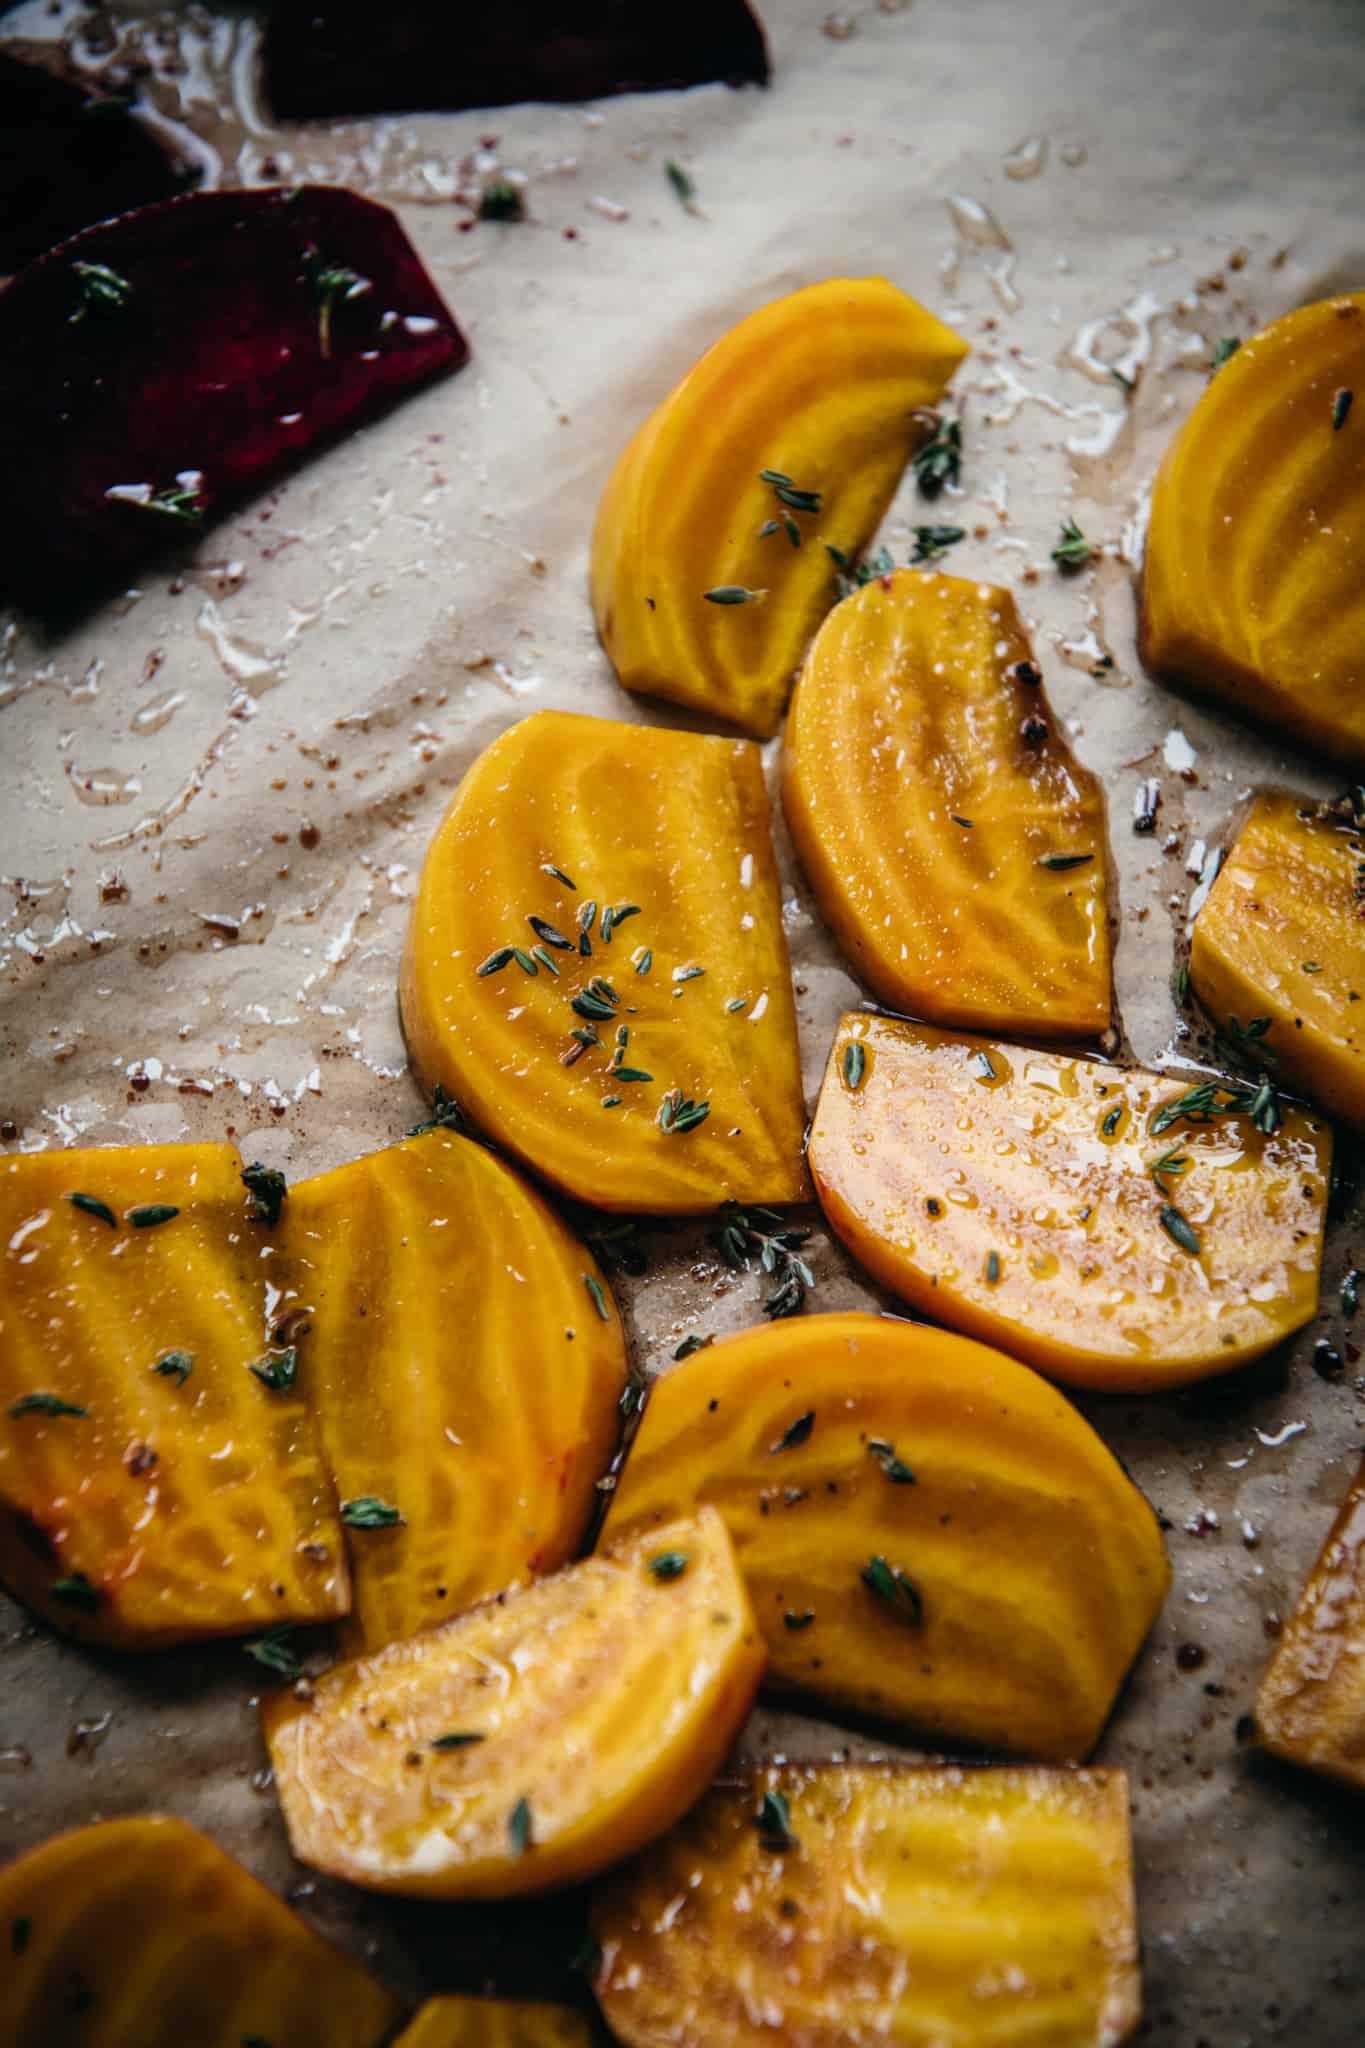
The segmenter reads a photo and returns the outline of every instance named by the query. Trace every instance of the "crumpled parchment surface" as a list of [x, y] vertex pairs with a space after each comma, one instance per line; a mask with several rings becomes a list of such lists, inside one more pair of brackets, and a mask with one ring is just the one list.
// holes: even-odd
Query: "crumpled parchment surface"
[[[1331, 774], [1146, 680], [1135, 659], [1132, 576], [1155, 459], [1203, 385], [1211, 347], [1306, 299], [1365, 283], [1365, 18], [1353, 0], [1092, 6], [1085, 0], [880, 0], [832, 14], [822, 0], [767, 0], [774, 86], [277, 131], [254, 85], [257, 28], [232, 9], [49, 11], [31, 1], [5, 16], [4, 35], [46, 43], [65, 32], [90, 68], [145, 57], [150, 104], [221, 182], [336, 177], [393, 203], [474, 345], [471, 367], [336, 449], [60, 637], [15, 618], [1, 648], [3, 1103], [20, 1148], [227, 1136], [297, 1178], [400, 1135], [419, 1110], [395, 1016], [396, 967], [422, 850], [464, 768], [502, 727], [540, 706], [685, 722], [621, 694], [596, 643], [585, 588], [595, 499], [625, 436], [707, 344], [762, 300], [830, 274], [884, 272], [960, 327], [974, 348], [958, 384], [967, 452], [963, 491], [928, 507], [906, 486], [882, 535], [902, 562], [916, 521], [952, 519], [970, 532], [947, 566], [1015, 587], [1059, 714], [1109, 791], [1124, 1055], [1161, 1065], [1198, 1057], [1171, 999], [1172, 955], [1205, 854], [1248, 789], [1265, 779], [1326, 793]], [[1338, 1278], [1365, 1250], [1356, 1212], [1335, 1226], [1319, 1318], [1284, 1359], [1184, 1396], [1082, 1404], [1169, 1519], [1175, 1587], [1099, 1753], [1131, 1773], [1150, 2036], [1198, 2048], [1298, 2039], [1343, 2048], [1365, 2034], [1365, 1832], [1346, 1798], [1255, 1758], [1236, 1738], [1268, 1651], [1349, 1480], [1365, 1421], [1365, 1381], [1313, 1374], [1314, 1340], [1341, 1341]], [[462, 1914], [392, 1906], [310, 1879], [289, 1861], [254, 1721], [258, 1670], [232, 1648], [136, 1661], [78, 1653], [0, 1602], [0, 1854], [89, 1818], [160, 1806], [196, 1821], [405, 1990], [458, 1981], [518, 1989], [545, 1967], [565, 1910]], [[733, 1330], [757, 1319], [763, 1276], [733, 1276], [696, 1228], [652, 1233], [652, 1272], [619, 1288], [639, 1363], [660, 1367], [686, 1330]], [[775, 818], [811, 1100], [837, 1014], [861, 994], [821, 924]], [[827, 1755], [876, 1746], [791, 1714], [761, 1713], [745, 1745], [752, 1754]], [[455, 194], [507, 170], [527, 177], [528, 222], [472, 227]], [[881, 1301], [817, 1228], [813, 1309]], [[1047, 559], [1064, 516], [1106, 545], [1093, 574], [1063, 580]], [[1156, 836], [1133, 834], [1134, 792], [1153, 775], [1163, 791]], [[663, 171], [671, 157], [696, 181], [695, 211], [684, 210]]]

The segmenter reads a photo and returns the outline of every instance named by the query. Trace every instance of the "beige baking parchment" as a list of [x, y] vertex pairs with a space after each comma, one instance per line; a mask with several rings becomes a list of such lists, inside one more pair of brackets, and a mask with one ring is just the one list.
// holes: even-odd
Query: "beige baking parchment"
[[[595, 499], [626, 434], [708, 343], [764, 299], [831, 274], [883, 272], [961, 328], [974, 349], [958, 383], [966, 446], [963, 490], [930, 508], [905, 488], [882, 536], [902, 561], [916, 520], [949, 519], [970, 529], [949, 566], [1015, 587], [1074, 746], [1105, 777], [1119, 884], [1117, 984], [1128, 1053], [1168, 1066], [1197, 1055], [1170, 998], [1173, 949], [1209, 847], [1244, 792], [1264, 778], [1323, 793], [1332, 776], [1147, 681], [1134, 656], [1132, 578], [1156, 456], [1202, 388], [1212, 344], [1330, 290], [1365, 283], [1365, 10], [1354, 0], [919, 0], [766, 2], [776, 72], [770, 91], [726, 89], [278, 132], [261, 109], [255, 23], [234, 9], [88, 10], [30, 0], [2, 28], [97, 70], [132, 64], [157, 115], [220, 182], [338, 178], [393, 203], [473, 343], [472, 365], [318, 461], [61, 638], [13, 618], [1, 649], [3, 1114], [18, 1148], [229, 1136], [296, 1178], [399, 1136], [419, 1110], [394, 1012], [398, 954], [423, 848], [465, 766], [500, 729], [541, 705], [683, 722], [621, 694], [597, 645], [585, 592]], [[1362, 1810], [1252, 1755], [1236, 1737], [1275, 1631], [1324, 1535], [1365, 1431], [1365, 1380], [1314, 1375], [1314, 1340], [1340, 1341], [1339, 1274], [1365, 1254], [1365, 1230], [1352, 1215], [1334, 1230], [1320, 1316], [1285, 1359], [1180, 1398], [1083, 1403], [1170, 1521], [1175, 1587], [1099, 1753], [1130, 1770], [1150, 2036], [1191, 2048], [1297, 2040], [1337, 2048], [1365, 2040]], [[404, 1990], [465, 1982], [515, 1990], [547, 1973], [571, 1913], [403, 1910], [309, 1879], [289, 1859], [254, 1725], [258, 1670], [234, 1649], [137, 1661], [78, 1653], [0, 1601], [0, 1853], [92, 1817], [165, 1807], [196, 1821]], [[652, 1273], [618, 1285], [638, 1362], [658, 1368], [687, 1330], [727, 1331], [757, 1320], [762, 1278], [735, 1278], [694, 1230], [655, 1233]], [[815, 912], [777, 821], [808, 1088], [812, 1099], [837, 1011], [861, 995]], [[812, 1217], [816, 1309], [879, 1300]], [[839, 1754], [849, 1737], [795, 1716], [759, 1715], [751, 1753]], [[498, 170], [526, 178], [527, 223], [470, 227], [466, 194]], [[1095, 572], [1063, 580], [1047, 555], [1066, 515], [1105, 544]], [[1156, 776], [1163, 800], [1155, 837], [1133, 834], [1134, 792]], [[687, 211], [664, 175], [671, 157], [696, 181]]]

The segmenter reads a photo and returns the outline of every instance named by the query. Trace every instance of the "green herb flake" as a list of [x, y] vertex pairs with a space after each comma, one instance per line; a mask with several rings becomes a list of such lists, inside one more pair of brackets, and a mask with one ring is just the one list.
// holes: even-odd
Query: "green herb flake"
[[85, 1407], [69, 1403], [59, 1396], [49, 1392], [39, 1391], [22, 1396], [10, 1405], [8, 1411], [9, 1416], [15, 1419], [30, 1415], [83, 1418], [90, 1412]]
[[621, 1066], [610, 1069], [613, 1080], [623, 1083], [647, 1083], [653, 1081], [654, 1075], [646, 1070], [625, 1066]]
[[695, 1334], [690, 1334], [681, 1341], [672, 1354], [674, 1361], [681, 1361], [712, 1345], [716, 1341], [713, 1335], [700, 1336]]
[[652, 952], [651, 948], [645, 948], [641, 953], [635, 963], [635, 970], [639, 976], [648, 975], [652, 966]]
[[667, 1582], [675, 1580], [683, 1575], [690, 1561], [687, 1554], [679, 1551], [665, 1551], [657, 1554], [647, 1560], [646, 1568], [655, 1579], [661, 1582]]
[[1301, 963], [1301, 971], [1307, 974], [1316, 975], [1322, 971], [1321, 963], [1314, 961], [1305, 961]]
[[667, 1091], [661, 1102], [657, 1119], [661, 1129], [666, 1134], [681, 1135], [694, 1129], [706, 1120], [710, 1112], [709, 1099], [697, 1101], [684, 1097], [681, 1090], [676, 1087]]
[[316, 248], [310, 247], [305, 254], [305, 269], [308, 282], [319, 307], [318, 330], [320, 355], [325, 359], [331, 356], [333, 310], [336, 306], [353, 301], [369, 294], [373, 288], [371, 280], [345, 266], [326, 262]]
[[801, 1632], [811, 1625], [816, 1618], [814, 1610], [803, 1610], [798, 1612], [785, 1611], [783, 1617], [785, 1629], [791, 1633]]
[[886, 1478], [896, 1484], [916, 1484], [915, 1472], [896, 1454], [894, 1443], [881, 1439], [869, 1439], [867, 1446], [868, 1454], [878, 1462]]
[[540, 941], [545, 945], [557, 950], [572, 951], [574, 942], [559, 932], [557, 928], [546, 920], [534, 914], [528, 914], [527, 922]]
[[1242, 345], [1239, 338], [1222, 338], [1215, 345], [1210, 359], [1209, 370], [1210, 377], [1214, 376], [1238, 351]]
[[671, 977], [674, 983], [680, 985], [701, 977], [705, 974], [705, 967], [694, 963], [683, 967], [674, 969]]
[[735, 1014], [745, 1009], [748, 999], [744, 997], [737, 997], [730, 1000], [725, 1006], [726, 1014]]
[[1361, 1274], [1357, 1269], [1349, 1269], [1343, 1277], [1340, 1289], [1340, 1304], [1342, 1316], [1349, 1320], [1354, 1317], [1359, 1307]]
[[544, 946], [537, 944], [531, 950], [533, 958], [549, 972], [554, 978], [558, 978], [561, 970], [554, 960], [551, 954]]
[[538, 972], [537, 964], [527, 951], [514, 945], [511, 949], [511, 956], [524, 973], [533, 977], [537, 976]]
[[156, 1375], [175, 1379], [177, 1386], [182, 1386], [189, 1377], [193, 1367], [193, 1354], [182, 1350], [172, 1350], [163, 1354], [151, 1369]]
[[576, 885], [566, 872], [553, 863], [547, 862], [541, 864], [541, 871], [557, 880], [570, 890], [576, 893]]
[[922, 1597], [914, 1581], [898, 1566], [891, 1566], [883, 1556], [874, 1554], [860, 1572], [861, 1581], [871, 1592], [909, 1626], [917, 1628], [923, 1625], [924, 1613]]
[[1063, 523], [1058, 542], [1051, 551], [1051, 558], [1058, 568], [1066, 572], [1075, 572], [1087, 566], [1095, 555], [1095, 548], [1073, 519], [1068, 519]]
[[265, 1386], [272, 1391], [287, 1391], [293, 1387], [297, 1378], [298, 1354], [296, 1346], [288, 1346], [276, 1352], [267, 1353], [260, 1359], [250, 1364], [249, 1370]]
[[1182, 1175], [1191, 1169], [1192, 1162], [1188, 1155], [1182, 1153], [1178, 1146], [1167, 1150], [1148, 1166], [1148, 1171], [1158, 1186], [1162, 1185], [1164, 1177]]
[[846, 1044], [843, 1059], [843, 1076], [846, 1087], [852, 1092], [856, 1092], [862, 1084], [866, 1067], [866, 1053], [864, 1045], [860, 1041], [852, 1040]]
[[973, 829], [973, 821], [961, 815], [949, 813], [950, 821], [964, 829]]
[[812, 1433], [815, 1421], [815, 1411], [810, 1409], [793, 1421], [784, 1433], [770, 1448], [770, 1455], [780, 1453], [800, 1446], [808, 1441]]
[[1101, 1123], [1101, 1134], [1107, 1137], [1113, 1136], [1117, 1130], [1123, 1114], [1123, 1104], [1117, 1104], [1108, 1111]]
[[516, 223], [524, 220], [526, 211], [524, 197], [520, 188], [505, 180], [490, 182], [483, 190], [478, 209], [478, 218], [482, 221], [502, 223]]
[[287, 1195], [287, 1184], [285, 1176], [281, 1171], [269, 1168], [260, 1162], [252, 1162], [242, 1170], [240, 1177], [250, 1196], [249, 1217], [272, 1227], [279, 1223], [284, 1202]]
[[341, 1503], [339, 1510], [340, 1521], [347, 1527], [360, 1530], [373, 1530], [403, 1525], [404, 1518], [398, 1509], [374, 1496], [359, 1496]]
[[1180, 1249], [1191, 1256], [1198, 1256], [1201, 1248], [1198, 1235], [1183, 1214], [1168, 1202], [1159, 1211], [1159, 1222], [1167, 1234]]
[[997, 1251], [992, 1250], [988, 1252], [985, 1264], [985, 1279], [987, 1285], [994, 1286], [999, 1283], [1001, 1276], [1001, 1261]]
[[67, 1193], [66, 1198], [73, 1207], [104, 1222], [113, 1229], [118, 1229], [118, 1220], [112, 1208], [99, 1198], [80, 1192]]
[[131, 296], [133, 288], [129, 280], [106, 265], [77, 260], [72, 266], [78, 284], [81, 306], [75, 317], [78, 321], [88, 312], [106, 312], [123, 310]]
[[780, 1791], [769, 1790], [764, 1792], [761, 1803], [754, 1817], [754, 1823], [764, 1848], [775, 1853], [782, 1853], [797, 1848], [798, 1842], [791, 1830], [789, 1803]]
[[245, 1653], [264, 1668], [285, 1679], [293, 1680], [299, 1676], [302, 1668], [301, 1660], [294, 1645], [294, 1631], [290, 1624], [277, 1624], [266, 1631], [261, 1637], [244, 1642], [242, 1646]]
[[973, 1056], [982, 1078], [989, 1080], [995, 1080], [997, 1076], [995, 1067], [988, 1052], [980, 1048]]
[[487, 1738], [482, 1732], [466, 1731], [453, 1731], [432, 1739], [429, 1746], [435, 1752], [453, 1752], [481, 1743]]
[[801, 1312], [807, 1291], [815, 1285], [812, 1269], [798, 1254], [809, 1238], [809, 1229], [787, 1227], [778, 1213], [761, 1207], [743, 1208], [731, 1199], [720, 1206], [720, 1223], [712, 1238], [726, 1260], [735, 1269], [747, 1269], [751, 1252], [758, 1254], [761, 1269], [775, 1279], [776, 1287], [762, 1304], [764, 1314], [774, 1321]]
[[532, 1835], [533, 1825], [531, 1808], [528, 1800], [523, 1796], [517, 1801], [508, 1819], [508, 1840], [510, 1853], [515, 1858], [520, 1858], [532, 1845]]
[[949, 416], [939, 416], [934, 419], [933, 433], [912, 457], [912, 466], [920, 493], [926, 497], [935, 499], [947, 484], [955, 485], [960, 481], [962, 444], [960, 421]]
[[145, 497], [130, 497], [121, 501], [134, 504], [157, 515], [185, 526], [196, 527], [202, 522], [203, 509], [199, 503], [197, 489], [178, 483], [156, 489]]
[[915, 543], [912, 562], [919, 563], [937, 560], [950, 548], [966, 538], [966, 531], [958, 525], [917, 525], [913, 530]]
[[1057, 853], [1042, 856], [1036, 864], [1045, 869], [1056, 872], [1066, 872], [1090, 863], [1094, 858], [1093, 853], [1074, 853], [1070, 854]]
[[127, 1213], [127, 1220], [135, 1229], [146, 1229], [158, 1227], [179, 1216], [180, 1210], [178, 1206], [166, 1204], [148, 1204], [130, 1209]]
[[693, 180], [679, 163], [670, 158], [664, 163], [664, 171], [669, 183], [683, 208], [690, 208], [695, 195], [695, 186]]
[[513, 947], [503, 946], [496, 949], [485, 958], [476, 969], [477, 976], [485, 977], [499, 972], [513, 960]]
[[88, 1612], [93, 1612], [98, 1608], [100, 1597], [98, 1590], [83, 1572], [77, 1572], [71, 1575], [57, 1579], [51, 1587], [51, 1596], [60, 1603]]
[[758, 600], [767, 593], [742, 586], [734, 585], [722, 585], [710, 589], [703, 593], [705, 600], [714, 604], [728, 606], [747, 604]]
[[423, 1135], [437, 1129], [448, 1129], [461, 1132], [467, 1129], [467, 1120], [462, 1106], [455, 1097], [447, 1095], [441, 1084], [437, 1083], [434, 1090], [432, 1115], [409, 1128], [407, 1136], [412, 1137]]
[[1344, 428], [1351, 413], [1354, 395], [1352, 390], [1342, 387], [1334, 393], [1332, 407], [1332, 424], [1334, 432], [1339, 432]]
[[602, 1321], [606, 1322], [611, 1320], [611, 1312], [605, 1292], [600, 1282], [595, 1276], [586, 1273], [582, 1276], [587, 1291], [597, 1314]]

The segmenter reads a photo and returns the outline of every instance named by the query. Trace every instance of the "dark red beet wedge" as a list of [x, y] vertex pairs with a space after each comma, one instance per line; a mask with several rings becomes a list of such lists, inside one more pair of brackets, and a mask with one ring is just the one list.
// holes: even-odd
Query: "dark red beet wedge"
[[128, 576], [141, 562], [417, 387], [467, 361], [468, 346], [391, 211], [339, 188], [198, 193], [139, 210], [69, 240], [22, 271], [0, 295], [0, 465], [10, 481], [0, 513], [0, 589], [45, 614], [64, 609]]
[[136, 118], [127, 99], [72, 82], [0, 50], [0, 272], [9, 273], [90, 224], [182, 191], [194, 178], [190, 167], [175, 160]]
[[491, 0], [483, 6], [432, 4], [432, 0], [392, 0], [378, 8], [369, 0], [275, 0], [264, 49], [267, 93], [278, 117], [300, 119], [369, 113], [488, 107], [526, 101], [572, 102], [627, 92], [684, 88], [703, 83], [766, 83], [771, 71], [762, 27], [744, 0], [687, 0], [671, 7], [652, 0]]

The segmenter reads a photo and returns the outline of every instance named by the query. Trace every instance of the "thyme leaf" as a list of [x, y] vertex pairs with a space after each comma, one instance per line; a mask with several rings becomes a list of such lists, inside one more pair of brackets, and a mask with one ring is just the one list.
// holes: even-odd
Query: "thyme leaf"
[[965, 529], [959, 526], [935, 524], [931, 525], [918, 525], [913, 529], [915, 543], [912, 561], [918, 563], [936, 560], [946, 553], [948, 549], [966, 537]]
[[147, 1204], [130, 1209], [127, 1213], [127, 1220], [134, 1228], [143, 1229], [154, 1228], [164, 1224], [180, 1214], [179, 1206], [167, 1204]]
[[1201, 1248], [1198, 1235], [1185, 1216], [1173, 1205], [1165, 1203], [1159, 1212], [1159, 1222], [1167, 1234], [1178, 1247], [1191, 1256], [1198, 1256]]
[[695, 186], [692, 179], [679, 163], [672, 159], [667, 159], [664, 165], [665, 175], [681, 205], [685, 208], [690, 208], [695, 195]]
[[89, 1412], [86, 1407], [73, 1404], [50, 1392], [39, 1391], [25, 1395], [11, 1403], [7, 1411], [9, 1416], [16, 1419], [29, 1415], [38, 1414], [50, 1417], [66, 1417], [85, 1418]]
[[84, 1572], [76, 1572], [68, 1576], [58, 1578], [50, 1588], [52, 1597], [59, 1602], [87, 1612], [94, 1612], [100, 1604], [100, 1593]]
[[751, 1256], [757, 1254], [761, 1269], [776, 1280], [774, 1292], [762, 1303], [764, 1314], [774, 1321], [801, 1312], [808, 1289], [814, 1288], [814, 1276], [808, 1264], [797, 1255], [812, 1234], [807, 1229], [787, 1227], [779, 1214], [764, 1208], [745, 1208], [733, 1201], [722, 1203], [713, 1242], [733, 1269], [748, 1269]]
[[815, 1410], [809, 1410], [792, 1422], [780, 1438], [770, 1446], [770, 1456], [799, 1447], [809, 1440], [815, 1423]]
[[1350, 415], [1354, 394], [1351, 389], [1341, 388], [1334, 393], [1332, 411], [1332, 423], [1334, 432], [1339, 432], [1344, 428]]
[[1062, 525], [1058, 542], [1051, 551], [1051, 559], [1063, 572], [1075, 572], [1087, 566], [1093, 558], [1095, 550], [1094, 544], [1087, 538], [1073, 519], [1068, 519]]
[[180, 1350], [172, 1350], [163, 1354], [157, 1361], [152, 1370], [156, 1375], [175, 1379], [177, 1386], [182, 1386], [190, 1375], [193, 1365], [193, 1354]]
[[610, 1321], [611, 1314], [604, 1288], [595, 1276], [585, 1273], [583, 1277], [585, 1286], [598, 1317], [605, 1322]]
[[1209, 362], [1209, 373], [1210, 379], [1236, 354], [1242, 345], [1239, 338], [1228, 337], [1220, 339], [1215, 345]]
[[882, 1555], [874, 1554], [860, 1572], [862, 1583], [909, 1626], [917, 1628], [923, 1625], [924, 1617], [923, 1601], [917, 1585], [901, 1567], [890, 1565]]
[[729, 606], [746, 604], [760, 600], [767, 592], [736, 585], [723, 585], [714, 587], [703, 593], [705, 600], [714, 604]]
[[260, 1665], [281, 1677], [292, 1680], [299, 1676], [302, 1668], [301, 1660], [294, 1645], [294, 1631], [290, 1624], [278, 1624], [268, 1629], [261, 1637], [244, 1642], [242, 1646], [245, 1653]]
[[272, 1227], [279, 1223], [284, 1202], [288, 1193], [286, 1178], [282, 1171], [269, 1168], [260, 1162], [252, 1162], [242, 1170], [240, 1177], [250, 1196], [249, 1217]]
[[780, 1791], [766, 1790], [754, 1818], [754, 1824], [758, 1832], [762, 1846], [773, 1853], [781, 1853], [797, 1848], [800, 1844], [791, 1829], [789, 1803]]
[[912, 458], [912, 466], [920, 493], [927, 498], [936, 498], [947, 484], [955, 485], [960, 481], [962, 448], [960, 420], [947, 415], [935, 416], [933, 433]]
[[453, 1731], [432, 1739], [429, 1746], [433, 1751], [444, 1752], [456, 1751], [483, 1742], [486, 1738], [485, 1733], [472, 1731]]
[[447, 1095], [441, 1084], [437, 1083], [434, 1090], [432, 1115], [411, 1127], [407, 1133], [409, 1137], [423, 1135], [438, 1128], [464, 1132], [467, 1128], [467, 1118], [462, 1106], [454, 1096]]
[[886, 1478], [896, 1484], [916, 1484], [915, 1472], [896, 1454], [894, 1443], [880, 1439], [868, 1439], [867, 1453], [879, 1463]]
[[521, 1797], [511, 1811], [508, 1822], [508, 1838], [510, 1854], [515, 1858], [520, 1858], [532, 1845], [533, 1824], [531, 1807], [527, 1798]]
[[689, 1558], [687, 1554], [679, 1551], [668, 1551], [659, 1553], [647, 1560], [646, 1568], [658, 1582], [669, 1582], [681, 1577], [687, 1569]]
[[250, 1365], [249, 1370], [265, 1386], [272, 1391], [287, 1391], [293, 1387], [297, 1377], [298, 1355], [296, 1346], [288, 1346], [275, 1353], [268, 1353]]
[[374, 1496], [359, 1496], [341, 1503], [339, 1510], [340, 1520], [346, 1527], [363, 1530], [371, 1530], [402, 1525], [405, 1519], [397, 1508]]
[[82, 1212], [97, 1218], [116, 1230], [118, 1226], [117, 1218], [111, 1207], [101, 1199], [82, 1192], [67, 1193], [66, 1198], [71, 1205]]
[[852, 1040], [845, 1045], [843, 1061], [843, 1076], [846, 1087], [852, 1092], [857, 1092], [861, 1085], [864, 1077], [866, 1062], [865, 1048], [860, 1041]]

